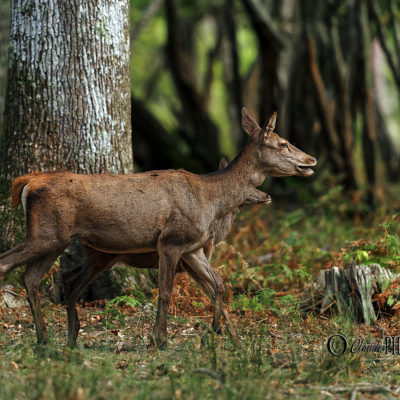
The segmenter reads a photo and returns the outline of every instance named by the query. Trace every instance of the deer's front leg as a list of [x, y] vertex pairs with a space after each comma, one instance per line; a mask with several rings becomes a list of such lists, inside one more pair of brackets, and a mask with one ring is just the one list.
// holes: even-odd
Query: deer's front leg
[[157, 314], [152, 338], [153, 340], [153, 344], [161, 348], [166, 347], [167, 341], [167, 315], [171, 297], [176, 268], [181, 252], [176, 249], [160, 246], [159, 249], [159, 294]]
[[238, 342], [237, 335], [224, 308], [223, 301], [224, 285], [221, 277], [208, 262], [207, 258], [204, 254], [203, 249], [198, 250], [198, 251], [181, 256], [189, 267], [188, 271], [191, 275], [200, 285], [213, 302], [215, 306], [213, 325], [214, 330], [220, 330], [220, 318], [222, 317], [225, 319], [229, 332], [234, 340]]

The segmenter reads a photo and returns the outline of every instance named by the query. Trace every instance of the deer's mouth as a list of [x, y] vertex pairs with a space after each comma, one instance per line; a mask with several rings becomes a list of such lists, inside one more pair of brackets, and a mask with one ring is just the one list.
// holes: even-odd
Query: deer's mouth
[[310, 168], [316, 165], [316, 161], [312, 164], [306, 165], [300, 164], [296, 166], [296, 167], [299, 172], [301, 176], [306, 177], [311, 176], [314, 172], [312, 168]]

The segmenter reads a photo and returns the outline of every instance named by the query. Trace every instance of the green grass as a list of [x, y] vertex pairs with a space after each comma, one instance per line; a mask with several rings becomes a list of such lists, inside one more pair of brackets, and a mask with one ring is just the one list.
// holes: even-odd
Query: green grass
[[0, 335], [1, 354], [0, 359], [0, 399], [7, 399], [175, 399], [185, 398], [200, 399], [244, 399], [285, 398], [291, 394], [301, 398], [320, 398], [320, 385], [343, 384], [365, 381], [378, 384], [398, 384], [400, 378], [394, 372], [399, 368], [399, 356], [356, 353], [335, 357], [326, 351], [326, 341], [329, 335], [340, 332], [350, 338], [361, 334], [368, 341], [376, 341], [365, 326], [361, 331], [347, 321], [339, 318], [329, 321], [294, 317], [281, 319], [271, 315], [264, 321], [254, 314], [242, 315], [236, 323], [241, 339], [238, 347], [226, 336], [219, 336], [205, 328], [194, 316], [184, 320], [171, 317], [169, 346], [167, 350], [147, 349], [147, 334], [150, 330], [155, 315], [139, 309], [129, 315], [129, 321], [124, 329], [106, 330], [95, 309], [84, 309], [82, 318], [85, 322], [84, 335], [79, 338], [79, 349], [71, 350], [65, 346], [65, 313], [61, 306], [46, 310], [62, 324], [52, 324], [51, 344], [45, 347], [36, 347], [33, 329], [27, 318], [19, 320], [19, 327], [10, 311], [4, 318], [9, 329], [2, 329]]
[[[143, 304], [146, 300], [139, 291], [131, 297], [124, 296], [108, 302], [104, 308], [83, 307], [79, 309], [82, 325], [78, 348], [72, 351], [66, 347], [66, 315], [63, 307], [44, 301], [51, 342], [47, 347], [37, 347], [31, 316], [27, 307], [14, 310], [5, 309], [0, 324], [0, 399], [209, 399], [330, 398], [321, 386], [341, 386], [349, 388], [343, 395], [350, 397], [351, 385], [359, 382], [396, 387], [400, 384], [399, 376], [400, 356], [372, 353], [349, 353], [336, 357], [327, 352], [326, 343], [330, 335], [341, 333], [351, 341], [359, 337], [370, 343], [382, 342], [382, 334], [396, 334], [389, 321], [379, 321], [380, 328], [355, 324], [350, 318], [339, 316], [329, 319], [301, 315], [297, 307], [298, 298], [320, 269], [350, 262], [378, 262], [395, 271], [399, 266], [399, 216], [391, 212], [366, 213], [364, 205], [344, 204], [340, 189], [333, 188], [314, 200], [304, 199], [302, 205], [285, 212], [282, 205], [248, 210], [241, 214], [227, 242], [217, 247], [212, 263], [224, 277], [228, 288], [226, 299], [232, 320], [240, 337], [240, 344], [236, 346], [226, 334], [217, 335], [209, 330], [211, 320], [210, 303], [185, 277], [177, 278], [169, 325], [169, 346], [163, 351], [147, 348], [156, 310]], [[377, 393], [374, 398], [386, 398], [387, 393]]]

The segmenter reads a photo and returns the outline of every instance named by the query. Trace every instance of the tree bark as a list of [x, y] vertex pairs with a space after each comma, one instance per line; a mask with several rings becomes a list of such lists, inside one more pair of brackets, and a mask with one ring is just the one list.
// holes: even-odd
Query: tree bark
[[10, 20], [9, 16], [10, 8], [10, 4], [9, 0], [0, 0], [0, 136], [1, 138], [3, 123], [4, 103], [6, 87], [7, 65], [8, 42], [9, 24]]
[[[76, 1], [36, 0], [29, 2], [21, 0], [11, 0], [11, 13], [8, 81], [6, 97], [4, 128], [0, 152], [1, 205], [5, 214], [10, 208], [7, 200], [11, 180], [18, 175], [36, 171], [66, 170], [83, 173], [126, 173], [133, 170], [133, 160], [131, 140], [129, 50], [129, 0], [108, 0]], [[0, 241], [0, 247], [14, 238], [10, 213], [2, 221], [6, 228]]]

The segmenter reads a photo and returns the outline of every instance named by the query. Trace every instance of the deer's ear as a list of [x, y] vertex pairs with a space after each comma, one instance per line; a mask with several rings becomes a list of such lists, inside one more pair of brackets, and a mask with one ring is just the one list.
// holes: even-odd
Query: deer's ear
[[251, 136], [255, 134], [258, 134], [261, 130], [261, 129], [257, 123], [245, 107], [243, 107], [242, 110], [242, 126], [244, 130], [247, 134]]
[[221, 170], [227, 167], [228, 163], [226, 159], [225, 158], [221, 158], [220, 162], [219, 163], [219, 169]]
[[269, 137], [274, 130], [276, 125], [277, 113], [278, 112], [274, 112], [266, 121], [262, 129], [263, 140], [264, 142], [268, 140]]

